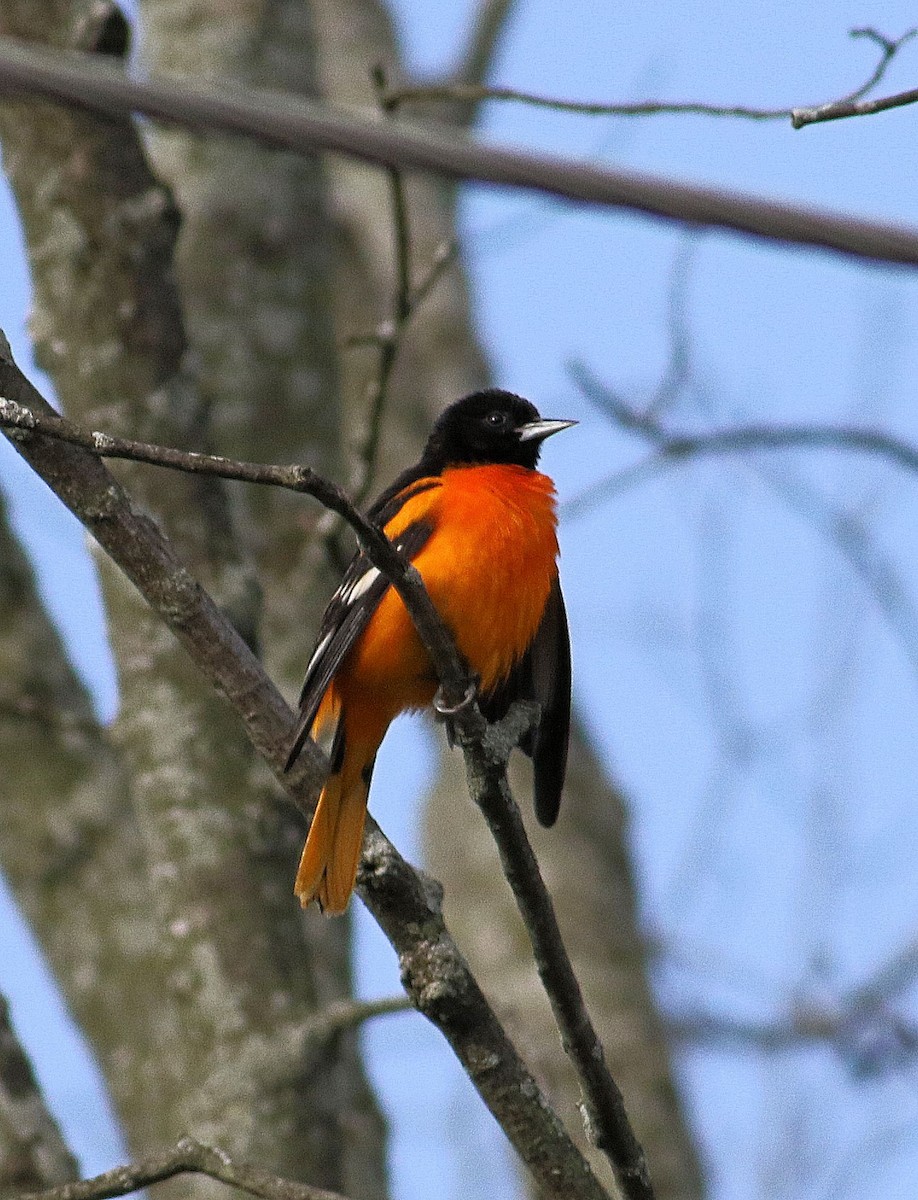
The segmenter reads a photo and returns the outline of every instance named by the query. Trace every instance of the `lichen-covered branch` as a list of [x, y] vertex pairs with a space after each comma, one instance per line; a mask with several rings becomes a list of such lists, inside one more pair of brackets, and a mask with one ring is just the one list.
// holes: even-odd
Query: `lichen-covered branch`
[[199, 1174], [264, 1200], [346, 1200], [339, 1193], [279, 1176], [248, 1163], [236, 1160], [220, 1150], [183, 1137], [172, 1150], [146, 1157], [134, 1164], [118, 1167], [91, 1178], [24, 1194], [18, 1200], [97, 1200], [128, 1195], [148, 1186], [186, 1174]]
[[[44, 890], [88, 886], [97, 909], [125, 901], [104, 936], [99, 922], [79, 922], [86, 899], [70, 900], [68, 966], [82, 955], [74, 1007], [95, 1043], [135, 1151], [193, 1132], [290, 1176], [307, 1177], [368, 1200], [385, 1196], [381, 1128], [351, 1038], [343, 1037], [324, 1063], [309, 1062], [298, 1031], [316, 1007], [347, 993], [349, 983], [345, 923], [334, 934], [303, 921], [289, 903], [289, 879], [303, 822], [283, 803], [231, 714], [118, 571], [102, 558], [103, 591], [120, 683], [120, 709], [111, 733], [128, 787], [116, 790], [118, 822], [96, 819]], [[151, 170], [140, 132], [128, 116], [102, 119], [27, 97], [5, 95], [0, 106], [4, 165], [17, 196], [33, 271], [36, 350], [68, 415], [90, 424], [176, 444], [211, 446], [216, 438], [214, 394], [200, 387], [201, 347], [191, 343], [174, 262], [180, 218], [176, 196]], [[255, 522], [241, 520], [233, 497], [220, 479], [186, 475], [161, 490], [147, 469], [123, 466], [139, 506], [157, 517], [245, 639], [257, 646], [264, 632], [252, 541], [265, 546]], [[288, 234], [272, 256], [266, 249], [279, 229], [257, 189], [280, 195], [277, 175], [253, 170], [254, 192], [223, 176], [215, 187], [250, 215], [244, 239], [298, 314], [292, 321], [275, 306], [259, 328], [277, 350], [272, 320], [285, 331], [307, 325], [321, 342], [322, 324], [322, 262], [311, 260], [315, 292], [284, 271]], [[97, 12], [99, 3], [2, 0], [5, 28], [26, 37], [48, 37], [51, 19], [63, 22], [53, 41], [72, 42], [80, 10]], [[330, 424], [336, 421], [316, 352], [308, 365], [288, 360], [292, 410], [309, 381]], [[246, 393], [248, 423], [279, 433], [278, 388]], [[283, 4], [245, 6], [231, 22], [223, 5], [211, 25], [224, 45], [238, 46], [242, 23], [264, 8], [280, 18]], [[309, 46], [292, 43], [290, 26], [271, 37], [263, 27], [252, 32], [273, 64], [275, 41], [304, 63]], [[242, 347], [242, 330], [211, 308], [207, 328], [213, 342]], [[45, 946], [66, 940], [48, 907], [30, 911]], [[120, 858], [106, 853], [104, 879], [89, 871], [122, 827], [134, 833]], [[286, 588], [288, 628], [300, 635], [305, 608], [294, 586]], [[185, 1181], [182, 1196], [213, 1190], [207, 1180]], [[15, 876], [19, 895], [31, 887], [27, 863]], [[296, 552], [305, 540], [291, 525], [282, 525]], [[240, 289], [211, 281], [222, 297], [238, 296]], [[189, 28], [173, 23], [173, 37], [187, 44]], [[240, 257], [228, 252], [212, 259], [231, 268]], [[260, 303], [269, 289], [244, 289]], [[314, 204], [322, 209], [312, 163]], [[287, 179], [295, 197], [302, 181]], [[234, 407], [235, 430], [245, 421]], [[103, 994], [94, 1004], [90, 984]]]
[[[443, 923], [436, 887], [416, 875], [370, 820], [357, 888], [398, 952], [405, 985], [416, 1006], [440, 1028], [545, 1195], [599, 1200], [605, 1193], [570, 1140], [485, 999]], [[152, 520], [138, 511], [92, 451], [34, 433], [16, 441], [16, 447], [88, 529], [179, 639], [205, 678], [220, 690], [242, 721], [248, 737], [296, 802], [309, 813], [324, 774], [320, 753], [309, 745], [291, 773], [283, 772], [293, 715], [241, 637], [183, 565]], [[0, 354], [0, 394], [43, 415], [51, 409], [8, 357]]]
[[564, 1049], [577, 1072], [583, 1095], [583, 1114], [589, 1138], [607, 1157], [626, 1200], [652, 1200], [654, 1194], [644, 1153], [632, 1129], [621, 1093], [606, 1064], [604, 1050], [583, 1000], [581, 989], [562, 938], [554, 909], [507, 780], [508, 757], [538, 715], [517, 704], [499, 725], [487, 727], [479, 713], [465, 708], [452, 718], [454, 733], [465, 751], [469, 788], [473, 799], [482, 811], [498, 847], [502, 866], [513, 892], [532, 945], [536, 967], [552, 1007]]

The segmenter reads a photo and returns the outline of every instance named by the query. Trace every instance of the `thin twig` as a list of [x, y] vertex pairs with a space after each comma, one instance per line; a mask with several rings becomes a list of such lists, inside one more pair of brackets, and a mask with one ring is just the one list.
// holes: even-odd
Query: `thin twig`
[[793, 110], [791, 115], [793, 127], [799, 129], [811, 124], [850, 117], [871, 115], [918, 102], [918, 89], [913, 89], [881, 98], [856, 102], [841, 102], [814, 108], [802, 108]]
[[101, 458], [118, 458], [233, 480], [277, 486], [312, 496], [345, 520], [354, 530], [367, 557], [390, 581], [418, 621], [418, 632], [437, 670], [444, 691], [458, 703], [468, 690], [469, 676], [415, 569], [399, 555], [382, 531], [357, 510], [342, 489], [305, 466], [260, 464], [175, 449], [85, 430], [64, 418], [39, 413], [0, 397], [0, 427], [17, 431], [12, 437], [13, 441], [39, 433], [91, 451]]
[[[392, 225], [394, 236], [395, 283], [390, 316], [384, 327], [385, 335], [378, 338], [379, 361], [377, 370], [367, 389], [367, 411], [364, 434], [356, 448], [357, 462], [350, 488], [358, 507], [362, 507], [367, 499], [373, 480], [391, 378], [401, 345], [404, 329], [412, 314], [411, 255], [411, 241], [405, 187], [401, 169], [391, 165], [387, 171], [392, 211]], [[382, 112], [390, 117], [394, 107], [385, 101], [386, 78], [383, 66], [377, 66], [372, 75]]]
[[814, 122], [845, 116], [864, 115], [915, 101], [918, 92], [860, 103], [861, 99], [881, 81], [893, 58], [903, 45], [915, 37], [918, 29], [912, 28], [896, 39], [890, 39], [870, 27], [850, 30], [850, 36], [871, 39], [880, 46], [880, 59], [867, 80], [852, 91], [835, 100], [818, 105], [772, 108], [737, 104], [721, 105], [698, 101], [676, 101], [598, 102], [569, 100], [505, 86], [491, 86], [463, 80], [451, 83], [415, 84], [390, 90], [385, 96], [389, 104], [401, 104], [415, 101], [457, 103], [468, 105], [491, 101], [509, 101], [558, 112], [589, 116], [639, 117], [662, 115], [693, 115], [766, 121], [790, 119], [795, 129]]
[[890, 39], [872, 27], [863, 27], [850, 30], [850, 37], [869, 39], [881, 47], [881, 57], [871, 78], [859, 89], [835, 101], [812, 107], [795, 107], [790, 114], [793, 127], [798, 130], [808, 124], [859, 115], [868, 115], [914, 102], [918, 97], [918, 90], [870, 101], [863, 99], [882, 79], [892, 59], [903, 45], [918, 35], [918, 29], [912, 28], [896, 39]]
[[233, 1159], [223, 1151], [183, 1137], [172, 1150], [151, 1155], [134, 1164], [117, 1167], [89, 1179], [70, 1183], [42, 1191], [23, 1194], [17, 1200], [105, 1200], [110, 1197], [119, 1197], [182, 1174], [201, 1174], [239, 1189], [247, 1194], [271, 1200], [344, 1200], [340, 1193], [278, 1176], [250, 1164]]
[[688, 309], [687, 296], [699, 240], [696, 232], [684, 239], [676, 253], [670, 271], [670, 281], [667, 298], [669, 351], [666, 366], [659, 383], [647, 405], [646, 414], [658, 418], [673, 405], [691, 378], [691, 340], [688, 324]]
[[382, 1016], [398, 1014], [415, 1010], [411, 1000], [406, 994], [371, 1000], [347, 999], [333, 1002], [311, 1016], [304, 1027], [304, 1037], [308, 1045], [324, 1045], [339, 1034]]
[[498, 847], [500, 859], [532, 944], [535, 963], [561, 1035], [562, 1045], [577, 1073], [583, 1096], [583, 1114], [589, 1138], [607, 1156], [626, 1200], [653, 1200], [653, 1191], [644, 1154], [631, 1128], [622, 1096], [606, 1064], [603, 1047], [590, 1018], [575, 973], [561, 935], [555, 911], [506, 777], [507, 759], [533, 720], [532, 706], [516, 704], [502, 723], [488, 727], [479, 713], [462, 712], [453, 719], [453, 730], [460, 745], [480, 747], [481, 753], [465, 757], [471, 797], [481, 810]]
[[[554, 1200], [608, 1200], [584, 1157], [576, 1149], [482, 993], [442, 920], [439, 886], [410, 869], [372, 819], [368, 818], [357, 889], [399, 955], [402, 981], [416, 1008], [434, 1023], [449, 1042], [480, 1095], [535, 1178], [541, 1192]], [[132, 504], [128, 495], [101, 463], [97, 446], [46, 435], [26, 426], [13, 440], [16, 448], [80, 520], [182, 643], [206, 678], [223, 694], [240, 718], [251, 741], [295, 803], [310, 816], [326, 767], [317, 747], [308, 743], [293, 771], [283, 770], [294, 717], [253, 653], [214, 602], [183, 565], [158, 527]], [[15, 365], [5, 339], [0, 336], [0, 393], [38, 418], [52, 420], [57, 435], [65, 425]], [[388, 554], [372, 559], [389, 578], [407, 570], [396, 554], [396, 569], [389, 575], [392, 546], [370, 525], [374, 543], [380, 537]], [[419, 606], [410, 590], [402, 595], [413, 619], [418, 620]], [[358, 527], [366, 522], [350, 508]]]
[[[410, 226], [404, 177], [400, 169], [391, 166], [388, 170], [394, 240], [395, 281], [390, 317], [371, 334], [359, 334], [349, 339], [349, 346], [374, 345], [379, 351], [378, 368], [367, 389], [367, 412], [364, 431], [356, 446], [356, 465], [349, 489], [358, 507], [363, 507], [368, 498], [374, 474], [391, 380], [408, 324], [457, 254], [454, 241], [439, 247], [429, 268], [417, 286], [413, 288]], [[374, 82], [383, 112], [392, 117], [396, 106], [385, 99], [386, 78], [382, 66], [374, 70]], [[337, 532], [330, 528], [326, 534], [327, 541], [336, 539]]]
[[703, 115], [721, 117], [739, 117], [754, 120], [772, 120], [790, 117], [793, 110], [786, 108], [772, 109], [741, 105], [717, 105], [699, 101], [661, 101], [653, 100], [629, 102], [582, 101], [566, 99], [501, 85], [492, 86], [460, 83], [436, 83], [403, 86], [390, 92], [387, 97], [388, 101], [403, 104], [413, 102], [476, 103], [494, 101], [508, 101], [548, 110], [586, 116], [634, 117], [660, 115]]
[[453, 179], [477, 180], [507, 187], [521, 188], [577, 202], [622, 208], [671, 221], [723, 228], [769, 241], [821, 247], [859, 258], [918, 266], [918, 230], [826, 212], [573, 160], [490, 146], [445, 129], [434, 132], [402, 123], [386, 123], [336, 111], [324, 105], [274, 93], [223, 89], [211, 84], [132, 79], [97, 62], [0, 39], [0, 94], [28, 92], [104, 114], [138, 113], [184, 127], [237, 133], [256, 138], [262, 143], [310, 154], [322, 149], [401, 169], [428, 171]]
[[918, 446], [879, 430], [847, 425], [827, 426], [797, 424], [791, 425], [747, 424], [704, 433], [674, 432], [667, 430], [652, 417], [627, 405], [581, 363], [571, 363], [568, 370], [586, 397], [614, 419], [622, 429], [639, 434], [654, 444], [654, 450], [647, 458], [588, 487], [561, 507], [563, 516], [581, 515], [623, 488], [646, 481], [661, 470], [676, 464], [707, 456], [725, 455], [764, 450], [775, 451], [797, 448], [820, 448], [879, 456], [910, 472], [918, 472]]

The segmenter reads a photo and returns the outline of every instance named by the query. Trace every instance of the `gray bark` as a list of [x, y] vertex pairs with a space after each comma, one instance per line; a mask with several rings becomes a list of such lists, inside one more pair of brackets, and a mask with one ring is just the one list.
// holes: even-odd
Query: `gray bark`
[[[99, 836], [75, 833], [77, 865], [38, 879], [26, 848], [54, 823], [29, 810], [5, 864], [70, 999], [96, 1047], [136, 1152], [192, 1134], [275, 1171], [364, 1197], [385, 1194], [381, 1125], [348, 1036], [322, 1054], [307, 1053], [300, 1033], [311, 1012], [348, 991], [346, 927], [303, 922], [289, 892], [302, 828], [257, 767], [224, 704], [204, 687], [172, 639], [112, 568], [103, 569], [103, 585], [121, 687], [121, 707], [111, 741], [87, 725], [106, 753], [88, 749]], [[35, 348], [69, 414], [92, 426], [204, 449], [227, 427], [243, 442], [255, 430], [283, 436], [270, 382], [229, 395], [225, 418], [214, 419], [222, 387], [215, 345], [251, 346], [261, 329], [260, 355], [270, 360], [276, 328], [303, 327], [274, 371], [305, 382], [286, 397], [287, 417], [310, 389], [318, 412], [334, 412], [326, 390], [334, 353], [322, 317], [323, 262], [312, 254], [294, 271], [279, 246], [270, 259], [263, 249], [278, 232], [260, 201], [284, 185], [295, 216], [306, 205], [317, 212], [321, 196], [314, 166], [290, 178], [289, 164], [262, 163], [257, 187], [243, 191], [238, 181], [253, 165], [221, 153], [199, 171], [197, 193], [182, 197], [190, 229], [201, 232], [200, 198], [231, 193], [247, 221], [236, 289], [213, 274], [184, 279], [181, 298], [171, 271], [176, 219], [170, 195], [148, 169], [136, 134], [127, 122], [100, 122], [36, 103], [5, 102], [0, 117], [5, 165], [20, 204], [33, 273]], [[258, 549], [270, 553], [270, 513], [247, 512], [223, 486], [133, 470], [121, 472], [252, 642], [260, 636], [260, 597], [254, 582]], [[188, 4], [186, 18], [201, 17], [202, 45], [232, 43], [244, 63], [257, 43], [271, 65], [273, 45], [288, 48], [290, 27], [274, 23], [282, 5], [249, 5], [234, 23]], [[90, 6], [7, 3], [0, 7], [5, 31], [67, 43]], [[291, 643], [301, 638], [302, 615], [291, 602], [264, 634], [278, 658], [284, 628]], [[68, 892], [85, 879], [98, 884], [67, 916]], [[321, 455], [324, 432], [315, 421], [297, 434]], [[268, 276], [274, 275], [289, 312], [272, 310]], [[96, 784], [100, 760], [117, 780], [106, 793]], [[178, 19], [170, 32], [177, 46], [195, 41]], [[213, 1186], [185, 1181], [175, 1193], [211, 1193]], [[254, 288], [245, 258], [263, 264], [261, 286]], [[204, 297], [208, 287], [220, 290], [210, 312]], [[59, 809], [73, 808], [72, 785]], [[186, 339], [181, 300], [191, 315]], [[85, 904], [92, 918], [75, 926]], [[308, 63], [311, 47], [296, 47]]]
[[5, 998], [0, 995], [0, 1197], [13, 1197], [25, 1191], [39, 1190], [78, 1179], [78, 1165], [66, 1146], [58, 1127], [45, 1105], [28, 1058], [16, 1037]]

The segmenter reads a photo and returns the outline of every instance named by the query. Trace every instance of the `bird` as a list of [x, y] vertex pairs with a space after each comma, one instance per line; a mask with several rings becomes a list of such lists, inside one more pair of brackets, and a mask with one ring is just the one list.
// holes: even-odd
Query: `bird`
[[[542, 419], [534, 405], [514, 393], [494, 388], [472, 393], [448, 406], [436, 421], [418, 462], [401, 473], [366, 512], [419, 572], [432, 601], [477, 682], [479, 707], [488, 721], [500, 720], [515, 700], [533, 700], [539, 705], [539, 718], [520, 744], [534, 764], [534, 807], [539, 823], [550, 827], [557, 818], [565, 775], [570, 717], [571, 665], [568, 626], [557, 566], [558, 549], [554, 483], [536, 469], [543, 441], [576, 421]], [[326, 609], [305, 677], [285, 768], [290, 769], [310, 736], [328, 753], [330, 769], [313, 816], [293, 889], [305, 909], [314, 900], [327, 916], [344, 913], [354, 888], [362, 845], [369, 789], [377, 751], [392, 720], [403, 711], [425, 709], [435, 698], [439, 681], [399, 594], [360, 551], [354, 555]]]

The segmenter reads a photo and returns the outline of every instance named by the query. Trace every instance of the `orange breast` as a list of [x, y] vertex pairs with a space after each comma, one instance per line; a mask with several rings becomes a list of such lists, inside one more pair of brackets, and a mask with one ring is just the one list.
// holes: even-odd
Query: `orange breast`
[[[489, 465], [446, 470], [441, 485], [410, 499], [385, 529], [391, 538], [417, 519], [427, 519], [435, 531], [414, 561], [436, 607], [456, 637], [459, 650], [481, 680], [483, 691], [494, 689], [532, 642], [556, 573], [557, 542], [553, 484], [545, 475], [510, 465]], [[428, 705], [437, 689], [431, 665], [398, 594], [389, 589], [368, 626], [339, 671], [333, 688], [345, 706], [371, 707], [385, 727], [400, 710]]]

